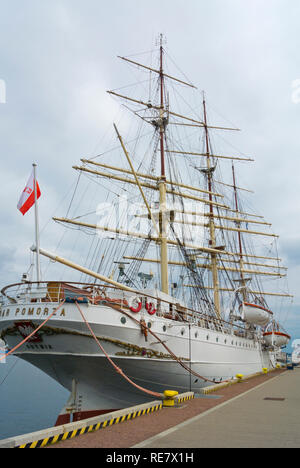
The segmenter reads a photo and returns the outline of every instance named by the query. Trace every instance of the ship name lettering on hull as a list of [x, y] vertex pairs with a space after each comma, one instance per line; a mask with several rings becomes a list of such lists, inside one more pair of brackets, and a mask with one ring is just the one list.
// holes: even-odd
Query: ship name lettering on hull
[[[9, 317], [11, 314], [15, 317], [27, 316], [30, 317], [36, 316], [34, 317], [44, 316], [46, 317], [52, 313], [56, 308], [47, 307], [41, 308], [43, 307], [25, 307], [23, 308], [16, 308], [15, 311], [9, 309], [5, 309], [1, 311], [0, 312], [0, 317]], [[55, 316], [65, 317], [66, 315], [64, 307], [60, 312], [52, 314]]]

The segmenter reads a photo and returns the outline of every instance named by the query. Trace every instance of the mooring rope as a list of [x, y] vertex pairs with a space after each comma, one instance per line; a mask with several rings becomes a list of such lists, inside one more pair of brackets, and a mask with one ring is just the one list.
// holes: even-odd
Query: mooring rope
[[109, 356], [99, 341], [85, 317], [82, 311], [77, 302], [75, 302], [78, 309], [84, 321], [91, 333], [96, 342], [101, 350], [112, 366], [113, 366], [117, 373], [118, 373], [132, 385], [143, 392], [155, 397], [160, 398], [160, 399], [165, 397], [162, 393], [158, 393], [144, 388], [138, 385], [134, 382], [125, 374], [121, 368], [117, 366], [114, 362]]
[[[186, 370], [193, 375], [197, 377], [206, 382], [217, 384], [231, 381], [231, 379], [223, 380], [218, 382], [209, 379], [201, 375], [194, 371], [188, 366], [172, 352], [166, 344], [144, 323], [139, 321], [133, 317], [128, 313], [122, 309], [114, 305], [107, 303], [106, 305], [119, 312], [125, 315], [146, 330], [153, 336], [157, 339], [160, 344], [165, 348], [173, 359], [177, 362]], [[77, 302], [75, 302], [78, 309], [84, 321], [91, 333], [96, 342], [106, 357], [117, 372], [131, 384], [140, 390], [151, 395], [159, 398], [163, 398], [163, 394], [152, 391], [144, 388], [138, 385], [126, 376], [122, 369], [118, 367], [108, 355], [94, 333], [84, 315]], [[64, 299], [57, 308], [29, 335], [17, 345], [6, 353], [0, 358], [0, 362], [15, 351], [25, 343], [41, 329], [50, 319], [62, 306], [65, 302]]]
[[26, 342], [40, 330], [48, 321], [61, 307], [65, 302], [65, 300], [63, 300], [60, 304], [42, 323], [30, 334], [23, 340], [17, 345], [6, 353], [5, 352], [4, 356], [0, 357], [0, 361], [4, 359], [15, 351], [20, 347]]
[[106, 305], [121, 313], [125, 315], [140, 325], [145, 329], [145, 328], [158, 340], [160, 344], [162, 344], [174, 360], [175, 360], [186, 370], [190, 373], [204, 381], [207, 382], [215, 384], [230, 382], [233, 379], [224, 380], [216, 382], [217, 381], [211, 380], [201, 375], [194, 371], [177, 357], [161, 339], [146, 325], [142, 323], [133, 317], [128, 313], [122, 309], [118, 308], [118, 307], [108, 303]]

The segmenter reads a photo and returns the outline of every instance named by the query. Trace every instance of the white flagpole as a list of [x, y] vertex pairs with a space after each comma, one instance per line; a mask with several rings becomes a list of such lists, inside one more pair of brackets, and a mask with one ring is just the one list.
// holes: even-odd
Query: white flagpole
[[37, 190], [36, 165], [37, 166], [34, 162], [33, 164], [34, 178], [34, 189], [35, 209], [35, 240], [37, 249], [36, 250], [36, 271], [37, 281], [40, 282], [40, 257], [39, 250], [40, 246], [39, 233], [39, 226], [38, 211]]

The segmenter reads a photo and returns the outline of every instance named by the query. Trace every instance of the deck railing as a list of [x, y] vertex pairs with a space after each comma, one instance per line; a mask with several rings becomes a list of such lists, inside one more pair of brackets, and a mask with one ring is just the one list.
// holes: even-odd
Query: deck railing
[[64, 300], [68, 303], [72, 302], [87, 303], [91, 305], [105, 305], [105, 303], [130, 310], [130, 298], [138, 298], [142, 300], [144, 306], [147, 301], [154, 304], [157, 316], [186, 323], [192, 323], [206, 329], [211, 330], [218, 331], [225, 334], [232, 334], [245, 338], [248, 334], [245, 329], [237, 324], [230, 323], [226, 321], [203, 313], [185, 306], [179, 303], [169, 301], [160, 297], [153, 296], [143, 291], [128, 292], [111, 285], [99, 283], [63, 282], [61, 281], [47, 281], [43, 282], [26, 282], [18, 283], [7, 286], [1, 290], [2, 298], [2, 307], [15, 303], [47, 303], [51, 302], [56, 303]]

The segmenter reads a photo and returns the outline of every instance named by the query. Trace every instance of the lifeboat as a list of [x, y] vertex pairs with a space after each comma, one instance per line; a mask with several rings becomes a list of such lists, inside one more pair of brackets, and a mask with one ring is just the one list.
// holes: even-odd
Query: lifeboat
[[246, 302], [243, 302], [241, 306], [242, 318], [248, 323], [257, 325], [262, 326], [266, 326], [270, 321], [272, 319], [273, 313], [269, 310], [259, 305]]
[[287, 345], [291, 338], [288, 334], [280, 331], [276, 331], [272, 330], [274, 331], [268, 331], [264, 333], [263, 334], [264, 341], [267, 346], [283, 347]]

